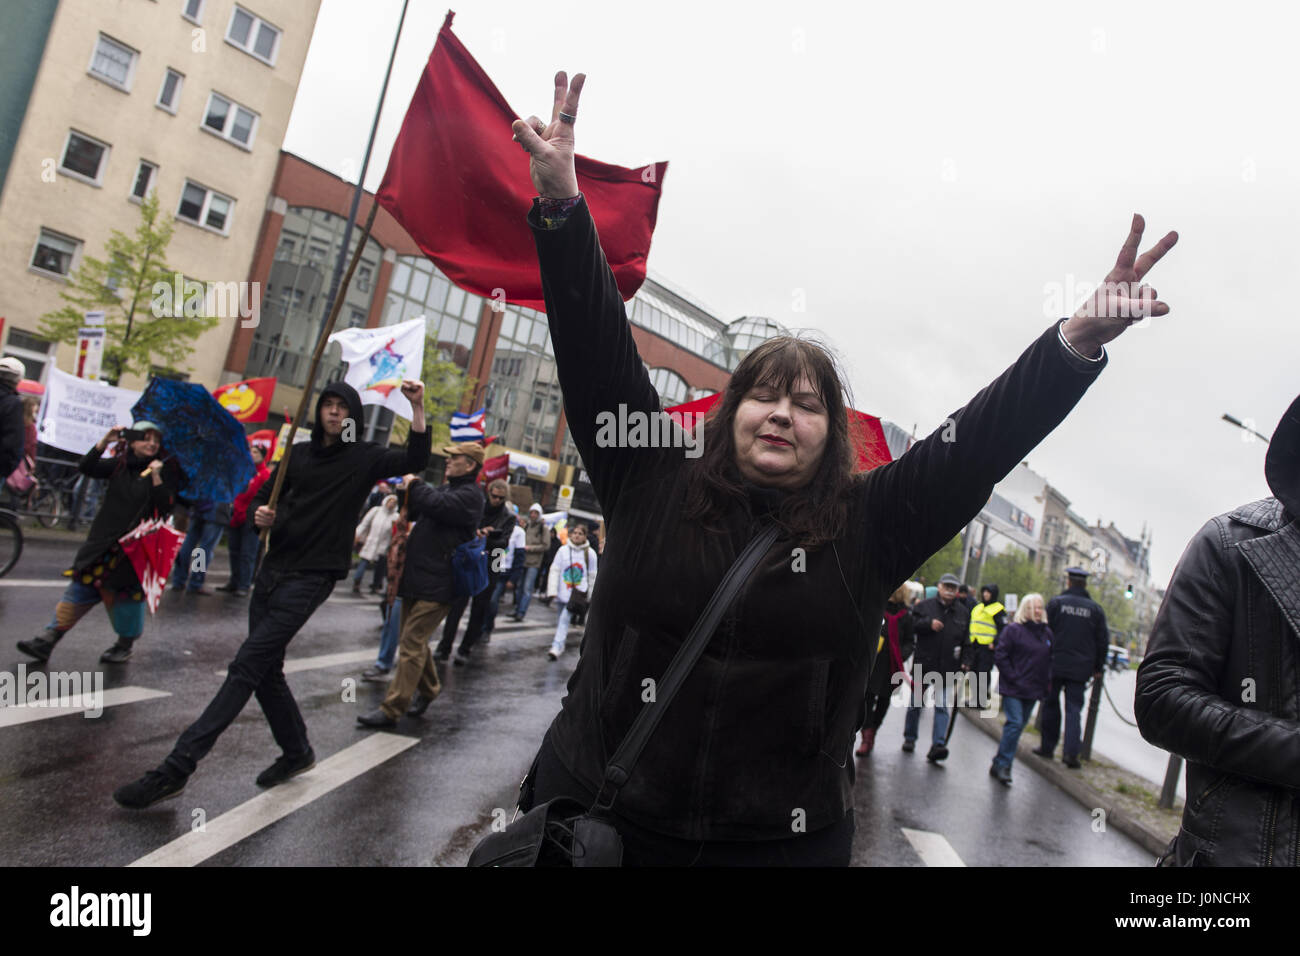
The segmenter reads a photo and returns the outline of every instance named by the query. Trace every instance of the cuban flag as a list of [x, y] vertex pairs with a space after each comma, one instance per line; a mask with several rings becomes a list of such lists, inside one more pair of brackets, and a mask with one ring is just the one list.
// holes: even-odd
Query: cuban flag
[[469, 414], [453, 413], [450, 422], [450, 434], [452, 442], [483, 442], [485, 435], [484, 431], [485, 417], [485, 406]]

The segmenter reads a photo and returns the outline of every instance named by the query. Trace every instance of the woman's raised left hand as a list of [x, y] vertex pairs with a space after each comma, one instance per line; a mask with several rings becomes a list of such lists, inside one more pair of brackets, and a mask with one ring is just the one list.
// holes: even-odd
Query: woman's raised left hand
[[1156, 290], [1142, 282], [1147, 273], [1178, 241], [1178, 233], [1170, 231], [1153, 247], [1139, 257], [1138, 252], [1145, 226], [1143, 216], [1134, 213], [1130, 232], [1120, 252], [1115, 265], [1098, 288], [1065, 324], [1063, 332], [1072, 346], [1088, 357], [1099, 357], [1103, 345], [1119, 336], [1131, 325], [1150, 316], [1164, 316], [1170, 311], [1169, 304], [1159, 300]]

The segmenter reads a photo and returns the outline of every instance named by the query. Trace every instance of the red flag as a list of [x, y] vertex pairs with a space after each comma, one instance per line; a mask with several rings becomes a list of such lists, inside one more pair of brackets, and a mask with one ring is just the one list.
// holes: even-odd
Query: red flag
[[[849, 408], [849, 436], [857, 454], [857, 471], [868, 471], [893, 460], [879, 418]], [[664, 409], [669, 413], [688, 413], [696, 417], [692, 420], [697, 422], [721, 400], [721, 392]]]
[[212, 394], [225, 409], [238, 421], [248, 423], [262, 422], [266, 420], [276, 383], [275, 377], [253, 379], [232, 383], [215, 389]]
[[498, 479], [503, 479], [507, 477], [509, 464], [509, 455], [507, 454], [485, 460], [479, 479], [485, 484]]
[[[533, 237], [525, 219], [535, 193], [528, 172], [528, 157], [512, 139], [511, 124], [518, 116], [450, 29], [454, 13], [448, 13], [396, 140], [377, 199], [407, 231], [425, 253], [455, 284], [472, 293], [540, 310], [545, 309]], [[578, 183], [601, 235], [601, 244], [623, 297], [629, 300], [643, 283], [666, 161], [635, 170], [607, 164], [578, 155], [575, 160]]]

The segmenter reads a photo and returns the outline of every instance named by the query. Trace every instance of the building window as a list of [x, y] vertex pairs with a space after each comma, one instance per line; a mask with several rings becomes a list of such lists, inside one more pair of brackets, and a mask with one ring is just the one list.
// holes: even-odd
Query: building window
[[165, 71], [164, 79], [156, 103], [158, 107], [172, 114], [176, 113], [184, 75], [170, 68]]
[[133, 78], [138, 53], [134, 50], [100, 33], [93, 53], [89, 71], [92, 75], [114, 87], [129, 92]]
[[183, 16], [195, 23], [201, 25], [201, 21], [205, 0], [185, 0]]
[[17, 328], [12, 328], [3, 353], [5, 357], [12, 356], [22, 361], [25, 367], [25, 377], [31, 380], [41, 382], [45, 379], [46, 368], [52, 364], [56, 344]]
[[368, 266], [360, 266], [359, 264], [356, 275], [356, 282], [358, 290], [364, 292], [370, 291], [370, 286], [372, 274], [372, 269]]
[[214, 230], [224, 235], [228, 234], [229, 223], [235, 202], [232, 198], [220, 194], [192, 182], [186, 181], [177, 213], [177, 217], [188, 222]]
[[235, 6], [227, 31], [226, 40], [243, 51], [269, 64], [274, 65], [279, 46], [281, 31], [260, 18], [239, 6]]
[[109, 152], [108, 145], [73, 131], [69, 131], [60, 167], [61, 172], [96, 186], [101, 185], [101, 177]]
[[202, 127], [246, 148], [250, 148], [255, 134], [258, 119], [257, 114], [214, 92], [211, 94]]
[[141, 160], [138, 167], [130, 198], [134, 201], [143, 200], [154, 187], [158, 167], [150, 162]]
[[31, 262], [31, 268], [40, 272], [65, 278], [71, 273], [75, 259], [81, 244], [79, 240], [45, 229], [41, 229]]

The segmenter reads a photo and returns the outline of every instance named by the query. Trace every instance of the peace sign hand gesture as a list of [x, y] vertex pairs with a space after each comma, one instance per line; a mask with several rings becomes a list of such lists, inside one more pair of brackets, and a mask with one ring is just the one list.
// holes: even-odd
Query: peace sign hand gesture
[[1099, 357], [1102, 345], [1118, 337], [1132, 324], [1149, 316], [1164, 316], [1171, 310], [1168, 304], [1159, 300], [1155, 290], [1141, 281], [1150, 270], [1178, 241], [1178, 233], [1170, 231], [1153, 247], [1141, 255], [1137, 255], [1145, 225], [1143, 217], [1135, 213], [1129, 235], [1121, 249], [1115, 265], [1097, 290], [1065, 324], [1063, 331], [1068, 341], [1084, 355]]
[[530, 116], [527, 121], [516, 119], [512, 125], [515, 140], [530, 154], [530, 176], [539, 195], [544, 198], [565, 199], [577, 196], [579, 192], [574, 165], [574, 125], [577, 115], [579, 100], [586, 74], [575, 74], [571, 85], [566, 73], [562, 71], [556, 74], [552, 115], [549, 125], [544, 125], [537, 116]]

